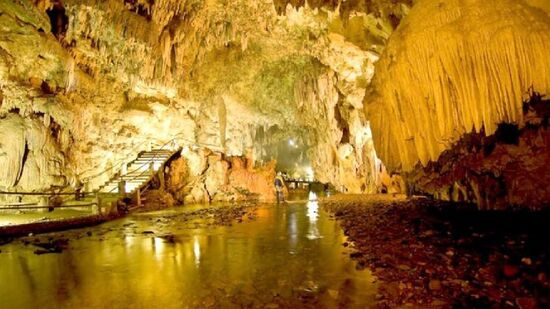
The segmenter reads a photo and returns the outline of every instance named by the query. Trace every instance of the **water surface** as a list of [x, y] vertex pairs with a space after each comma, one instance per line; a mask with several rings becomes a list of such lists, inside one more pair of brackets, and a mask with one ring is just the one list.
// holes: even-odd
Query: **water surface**
[[93, 228], [54, 234], [52, 236], [70, 238], [68, 249], [58, 254], [34, 255], [35, 247], [18, 241], [0, 247], [0, 308], [206, 308], [259, 307], [263, 308], [298, 307], [332, 308], [337, 307], [368, 307], [373, 304], [376, 288], [373, 277], [368, 271], [357, 271], [347, 249], [341, 246], [346, 240], [338, 224], [319, 208], [317, 202], [295, 201], [283, 206], [265, 205], [258, 208], [255, 219], [220, 227], [188, 228], [169, 217], [184, 211], [185, 207], [156, 212], [137, 214]]

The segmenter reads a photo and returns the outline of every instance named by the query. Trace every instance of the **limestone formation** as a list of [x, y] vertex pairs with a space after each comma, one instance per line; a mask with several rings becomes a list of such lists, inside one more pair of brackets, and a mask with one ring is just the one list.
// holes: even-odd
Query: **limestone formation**
[[[275, 177], [275, 162], [260, 166], [254, 167], [246, 157], [234, 157], [224, 158], [219, 154], [211, 153], [208, 149], [195, 152], [185, 151], [186, 155], [174, 160], [168, 168], [166, 183], [167, 192], [171, 194], [180, 203], [187, 204], [217, 202], [232, 202], [249, 200], [274, 201], [275, 196], [273, 181]], [[188, 158], [196, 158], [201, 156], [207, 167], [199, 173], [193, 173], [193, 165]], [[194, 157], [188, 154], [195, 153]]]
[[550, 3], [542, 1], [433, 1], [425, 0], [417, 3], [389, 41], [384, 53], [376, 66], [376, 73], [372, 85], [373, 93], [365, 98], [367, 117], [371, 122], [376, 150], [388, 168], [409, 171], [419, 161], [424, 165], [436, 159], [465, 133], [485, 131], [486, 135], [494, 133], [500, 122], [522, 123], [522, 101], [528, 97], [530, 89], [543, 93], [550, 93]]
[[550, 101], [544, 99], [535, 92], [529, 100], [523, 104], [522, 113], [524, 120], [520, 125], [501, 122], [494, 134], [478, 133], [471, 133], [464, 136], [448, 150], [444, 151], [436, 162], [432, 162], [425, 168], [418, 164], [410, 176], [415, 190], [432, 195], [439, 199], [475, 203], [482, 209], [505, 209], [511, 206], [527, 206], [532, 209], [540, 209], [546, 206], [550, 198], [550, 187], [546, 185], [550, 180], [550, 134], [548, 130], [550, 114]]
[[[218, 200], [242, 198], [250, 192], [268, 196], [272, 168], [251, 170], [250, 166], [271, 166], [267, 163], [277, 159], [279, 168], [287, 155], [282, 145], [295, 140], [296, 165], [290, 168], [297, 176], [308, 172], [321, 182], [332, 184], [337, 190], [350, 193], [401, 192], [405, 190], [401, 174], [436, 161], [462, 137], [473, 131], [492, 135], [501, 122], [523, 124], [522, 103], [530, 88], [542, 94], [550, 94], [549, 61], [550, 5], [544, 0], [449, 0], [374, 0], [370, 1], [280, 0], [257, 1], [239, 0], [167, 0], [133, 1], [103, 0], [7, 0], [0, 3], [0, 189], [14, 191], [72, 190], [77, 183], [83, 182], [86, 190], [94, 190], [119, 171], [142, 150], [165, 147], [182, 150], [182, 161], [172, 164], [171, 192], [178, 201], [197, 202]], [[248, 155], [249, 168], [236, 169], [228, 158]], [[230, 189], [232, 184], [244, 191]]]

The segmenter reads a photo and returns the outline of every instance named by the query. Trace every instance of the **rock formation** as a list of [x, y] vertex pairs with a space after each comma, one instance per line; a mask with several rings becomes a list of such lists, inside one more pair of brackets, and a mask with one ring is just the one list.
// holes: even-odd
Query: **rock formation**
[[[179, 203], [186, 204], [217, 202], [235, 202], [249, 200], [274, 201], [275, 195], [273, 181], [275, 177], [275, 162], [273, 161], [266, 165], [254, 167], [251, 157], [231, 157], [225, 158], [222, 154], [203, 149], [191, 150], [185, 147], [180, 157], [171, 162], [167, 170], [166, 189]], [[196, 166], [203, 166], [199, 169], [195, 169]], [[203, 162], [197, 165], [197, 161]]]
[[[176, 197], [196, 201], [216, 200], [223, 187], [233, 184], [264, 192], [268, 186], [258, 185], [256, 177], [263, 180], [272, 170], [230, 172], [235, 164], [227, 157], [253, 156], [261, 164], [284, 158], [280, 146], [290, 139], [297, 141], [300, 169], [312, 169], [317, 180], [333, 184], [340, 191], [352, 193], [394, 192], [404, 191], [400, 175], [439, 159], [442, 153], [470, 132], [493, 135], [501, 122], [523, 125], [522, 105], [530, 88], [542, 94], [550, 93], [549, 62], [550, 5], [544, 0], [465, 1], [407, 0], [338, 1], [318, 0], [231, 1], [163, 0], [136, 1], [102, 0], [8, 0], [0, 2], [0, 161], [2, 190], [68, 190], [80, 181], [91, 191], [117, 172], [140, 151], [170, 143], [192, 150], [174, 168], [180, 172], [171, 179], [197, 179]], [[203, 149], [209, 155], [201, 154], [192, 149]]]
[[[480, 144], [473, 141], [473, 136], [509, 135], [513, 133], [496, 130], [506, 123], [524, 127], [523, 103], [530, 95], [532, 90], [545, 94], [550, 93], [549, 64], [550, 36], [550, 6], [546, 1], [419, 1], [391, 38], [377, 66], [370, 95], [365, 97], [367, 117], [371, 122], [375, 147], [382, 160], [391, 170], [410, 171], [419, 162], [428, 168], [425, 173], [417, 169], [411, 185], [424, 188], [444, 199], [461, 199], [476, 203], [483, 208], [501, 208], [511, 204], [537, 208], [548, 202], [544, 167], [548, 160], [544, 139], [545, 129], [535, 135], [525, 132], [521, 137], [520, 146], [512, 150], [506, 146], [487, 157], [477, 154], [465, 155]], [[455, 194], [462, 190], [461, 197], [452, 197], [453, 185]], [[461, 139], [460, 146], [452, 146]], [[418, 184], [419, 172], [423, 179]], [[443, 153], [447, 149], [454, 149], [449, 153]]]
[[[345, 19], [329, 7], [320, 9], [310, 6], [299, 8], [285, 7], [283, 16], [278, 16], [275, 4], [234, 1], [227, 3], [191, 1], [54, 1], [5, 1], [1, 4], [2, 46], [2, 114], [18, 113], [26, 120], [43, 118], [44, 125], [54, 127], [51, 134], [63, 162], [40, 170], [47, 177], [29, 187], [15, 182], [25, 164], [21, 150], [3, 147], [9, 158], [5, 189], [46, 189], [53, 185], [67, 186], [81, 180], [91, 189], [97, 187], [147, 144], [160, 145], [175, 137], [181, 145], [196, 143], [233, 155], [242, 155], [253, 146], [258, 157], [268, 145], [255, 145], [254, 134], [258, 129], [282, 128], [280, 139], [295, 137], [305, 141], [313, 166], [322, 181], [329, 181], [353, 191], [374, 191], [374, 152], [365, 135], [369, 122], [361, 115], [362, 99], [377, 56], [392, 27], [389, 22], [364, 8], [356, 14], [346, 13]], [[337, 155], [339, 146], [352, 150], [344, 159]], [[360, 34], [365, 24], [372, 32]], [[52, 180], [53, 175], [62, 175], [61, 179]]]
[[447, 149], [465, 133], [485, 131], [489, 135], [495, 132], [500, 121], [522, 123], [522, 102], [528, 97], [530, 88], [542, 93], [550, 93], [550, 59], [548, 52], [550, 48], [550, 6], [546, 1], [419, 1], [391, 38], [376, 68], [372, 95], [365, 98], [377, 151], [389, 168], [395, 169], [400, 167], [407, 172], [419, 161], [424, 165], [432, 160], [436, 160], [443, 150]]
[[419, 192], [428, 193], [439, 199], [476, 203], [480, 209], [502, 209], [511, 206], [527, 206], [532, 209], [542, 209], [550, 199], [550, 187], [546, 185], [550, 180], [550, 133], [548, 129], [550, 113], [550, 100], [544, 100], [539, 94], [533, 93], [531, 99], [523, 104], [523, 120], [521, 124], [503, 123], [499, 124], [494, 134], [483, 132], [466, 134], [448, 150], [444, 151], [436, 162], [430, 162], [425, 169], [419, 164], [411, 174], [411, 182]]

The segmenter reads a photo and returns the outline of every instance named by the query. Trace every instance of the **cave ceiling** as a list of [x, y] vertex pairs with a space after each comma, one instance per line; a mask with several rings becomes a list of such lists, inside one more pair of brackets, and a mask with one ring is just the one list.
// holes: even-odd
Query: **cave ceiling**
[[[65, 32], [57, 36], [75, 61], [77, 67], [92, 77], [108, 76], [122, 87], [139, 95], [154, 95], [166, 99], [184, 99], [198, 101], [202, 104], [215, 104], [220, 97], [228, 97], [267, 118], [262, 120], [287, 125], [299, 123], [294, 89], [325, 71], [335, 71], [339, 91], [345, 95], [354, 94], [359, 103], [361, 94], [373, 72], [373, 66], [396, 23], [406, 12], [410, 3], [358, 1], [348, 1], [337, 8], [333, 2], [311, 1], [307, 7], [299, 1], [288, 3], [281, 12], [282, 3], [263, 1], [99, 1], [67, 0], [62, 3], [70, 21]], [[42, 6], [46, 10], [56, 6], [56, 2], [45, 2]]]

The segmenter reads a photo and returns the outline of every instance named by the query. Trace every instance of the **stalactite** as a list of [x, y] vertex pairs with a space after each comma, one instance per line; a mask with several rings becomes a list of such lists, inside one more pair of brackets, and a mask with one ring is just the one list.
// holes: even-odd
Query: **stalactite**
[[59, 151], [58, 145], [55, 139], [51, 136], [41, 120], [24, 118], [16, 114], [10, 114], [5, 118], [0, 120], [0, 141], [2, 141], [0, 147], [0, 170], [2, 171], [0, 177], [0, 185], [6, 189], [10, 189], [16, 186], [30, 190], [46, 188], [53, 184], [64, 185], [64, 181], [56, 177], [58, 171], [64, 169], [64, 160]]
[[444, 2], [425, 0], [418, 2], [392, 37], [381, 59], [377, 64], [372, 93], [365, 99], [366, 109], [371, 122], [377, 151], [383, 160], [393, 169], [410, 170], [418, 160], [424, 164], [437, 158], [439, 154], [466, 132], [484, 130], [491, 135], [500, 121], [520, 123], [522, 99], [530, 87], [544, 93], [550, 93], [550, 17], [542, 10], [529, 5], [524, 1], [462, 1], [454, 0]]
[[[0, 62], [0, 78], [4, 95], [0, 116], [14, 107], [23, 115], [43, 113], [45, 127], [57, 143], [68, 162], [60, 173], [86, 178], [106, 169], [116, 173], [121, 161], [134, 155], [142, 142], [150, 140], [161, 141], [180, 131], [185, 131], [190, 140], [225, 147], [228, 153], [241, 155], [254, 144], [255, 127], [280, 128], [277, 137], [287, 138], [293, 134], [316, 152], [311, 155], [321, 178], [345, 187], [351, 192], [374, 192], [379, 163], [373, 147], [368, 118], [361, 113], [366, 88], [374, 74], [374, 66], [397, 21], [405, 16], [412, 1], [283, 1], [285, 16], [277, 16], [271, 1], [232, 0], [228, 1], [170, 0], [64, 0], [63, 4], [69, 22], [66, 35], [60, 42], [44, 31], [49, 25], [46, 11], [53, 1], [17, 2], [9, 5], [1, 1], [0, 23], [12, 37], [0, 41], [8, 56]], [[225, 113], [221, 110], [214, 98], [223, 98]], [[456, 113], [455, 109], [445, 109], [435, 114]], [[32, 163], [41, 161], [31, 153], [29, 159]], [[440, 130], [448, 130], [448, 125], [442, 125]], [[95, 186], [105, 179], [96, 179]]]

